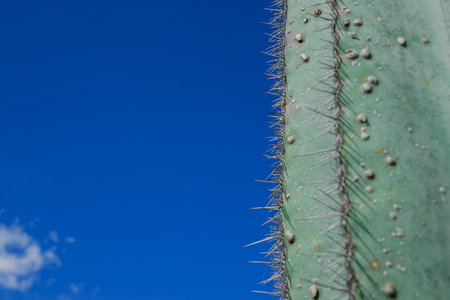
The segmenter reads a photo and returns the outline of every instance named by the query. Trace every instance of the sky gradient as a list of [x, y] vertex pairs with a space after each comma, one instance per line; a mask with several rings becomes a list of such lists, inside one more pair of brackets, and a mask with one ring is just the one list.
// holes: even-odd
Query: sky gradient
[[[246, 262], [263, 258], [256, 252], [264, 250], [264, 246], [242, 247], [263, 237], [267, 229], [259, 226], [267, 217], [266, 213], [249, 209], [266, 203], [268, 185], [253, 182], [269, 174], [269, 162], [260, 155], [268, 148], [268, 122], [272, 97], [265, 94], [270, 84], [264, 75], [269, 57], [261, 53], [267, 46], [267, 26], [260, 24], [270, 16], [263, 10], [270, 1], [239, 1], [213, 2], [204, 0], [190, 1], [21, 1], [2, 2], [0, 9], [1, 99], [0, 104], [0, 182], [0, 222], [5, 234], [0, 239], [0, 251], [9, 236], [19, 237], [26, 247], [38, 246], [44, 259], [29, 275], [30, 286], [19, 291], [2, 285], [0, 298], [5, 300], [40, 299], [73, 300], [96, 299], [206, 300], [217, 299], [265, 299], [269, 297], [250, 293], [267, 274], [264, 267]], [[4, 249], [23, 256], [23, 249]]]

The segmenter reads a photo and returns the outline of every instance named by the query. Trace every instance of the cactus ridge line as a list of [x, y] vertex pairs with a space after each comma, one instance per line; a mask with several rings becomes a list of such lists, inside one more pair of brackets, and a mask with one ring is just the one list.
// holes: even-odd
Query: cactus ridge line
[[341, 121], [344, 115], [341, 99], [342, 90], [344, 85], [339, 72], [342, 64], [342, 59], [339, 55], [339, 45], [341, 33], [338, 26], [339, 14], [339, 6], [336, 0], [332, 0], [328, 2], [331, 7], [332, 14], [331, 28], [332, 26], [332, 43], [334, 58], [334, 72], [335, 85], [334, 90], [336, 125], [336, 138], [335, 143], [338, 168], [337, 178], [341, 201], [340, 218], [340, 223], [343, 229], [344, 245], [345, 267], [347, 274], [346, 282], [347, 286], [349, 300], [354, 300], [358, 287], [358, 283], [352, 263], [355, 249], [355, 245], [353, 239], [352, 231], [349, 226], [349, 220], [353, 206], [346, 188], [347, 172], [347, 164], [342, 156], [345, 139]]

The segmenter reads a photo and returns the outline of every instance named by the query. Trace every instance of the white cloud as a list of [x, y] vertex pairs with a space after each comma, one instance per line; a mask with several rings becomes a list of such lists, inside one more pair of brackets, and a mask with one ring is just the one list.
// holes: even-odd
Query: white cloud
[[71, 244], [75, 243], [76, 239], [73, 237], [69, 236], [68, 235], [65, 239], [66, 242]]
[[56, 241], [57, 243], [59, 239], [58, 237], [58, 233], [55, 231], [50, 231], [49, 234], [49, 238], [51, 241], [56, 243]]
[[7, 226], [0, 224], [0, 286], [4, 288], [16, 290], [28, 290], [33, 284], [39, 271], [45, 266], [49, 264], [60, 264], [59, 258], [54, 252], [54, 248], [43, 252], [39, 245], [33, 238], [23, 231], [21, 227], [17, 225]]

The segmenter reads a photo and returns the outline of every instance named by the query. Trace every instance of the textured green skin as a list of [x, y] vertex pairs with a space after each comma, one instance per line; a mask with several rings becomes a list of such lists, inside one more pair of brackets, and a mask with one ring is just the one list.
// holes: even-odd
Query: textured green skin
[[[350, 176], [359, 175], [362, 190], [367, 185], [373, 186], [375, 191], [359, 199], [354, 193], [348, 192], [356, 210], [364, 216], [364, 223], [376, 241], [354, 224], [350, 223], [360, 235], [356, 240], [356, 254], [364, 270], [354, 265], [359, 284], [366, 296], [370, 295], [375, 299], [386, 298], [380, 290], [386, 282], [392, 282], [397, 288], [397, 299], [448, 299], [450, 295], [450, 196], [450, 43], [447, 29], [450, 14], [448, 2], [413, 0], [403, 1], [379, 0], [374, 2], [360, 1], [356, 7], [351, 1], [343, 3], [353, 12], [342, 16], [353, 21], [359, 16], [364, 24], [358, 27], [352, 25], [346, 30], [358, 33], [359, 40], [344, 34], [340, 43], [342, 49], [361, 49], [368, 46], [372, 54], [371, 59], [345, 60], [340, 72], [346, 74], [344, 91], [353, 104], [345, 107], [345, 120], [359, 132], [360, 127], [366, 126], [371, 139], [364, 141], [357, 135], [346, 137], [346, 144], [353, 144], [366, 167], [373, 169], [376, 175], [373, 180], [364, 179], [362, 167], [355, 162], [349, 167]], [[319, 62], [331, 57], [331, 51], [317, 50], [327, 45], [321, 40], [331, 40], [330, 30], [316, 31], [327, 22], [311, 16], [314, 9], [320, 7], [325, 15], [329, 9], [326, 5], [311, 6], [319, 1], [303, 0], [289, 0], [288, 5], [286, 62], [287, 66], [286, 146], [284, 190], [291, 195], [283, 208], [285, 227], [295, 233], [296, 239], [293, 244], [286, 242], [288, 260], [286, 270], [291, 285], [290, 292], [292, 299], [311, 298], [308, 291], [312, 279], [317, 278], [319, 282], [329, 283], [328, 275], [319, 274], [328, 268], [327, 258], [320, 264], [315, 252], [335, 251], [335, 245], [321, 234], [328, 220], [302, 221], [302, 218], [331, 213], [311, 196], [319, 194], [318, 185], [305, 183], [336, 179], [336, 172], [327, 165], [312, 169], [319, 156], [298, 157], [302, 154], [333, 147], [335, 136], [329, 134], [313, 140], [328, 119], [302, 107], [316, 107], [329, 97], [320, 92], [307, 89], [315, 86], [318, 78], [327, 71]], [[379, 81], [371, 94], [362, 94], [360, 87], [368, 75], [376, 75]], [[331, 299], [340, 293], [324, 288], [319, 283], [320, 299]], [[384, 162], [386, 155], [379, 148], [386, 149], [396, 160], [396, 166], [389, 166]], [[367, 113], [368, 124], [358, 124], [355, 117], [357, 113]], [[401, 212], [396, 211], [398, 217], [395, 221], [389, 217], [395, 203], [403, 208]], [[305, 35], [305, 41], [300, 47], [293, 37], [300, 32]], [[403, 237], [390, 236], [397, 226], [405, 232]], [[407, 47], [398, 46], [397, 39], [400, 35], [407, 40]], [[307, 53], [312, 59], [307, 63], [301, 62], [300, 53]], [[375, 258], [381, 267], [374, 271], [369, 264]], [[287, 143], [289, 135], [297, 139], [292, 145]], [[407, 268], [406, 273], [396, 269], [397, 264]], [[430, 44], [421, 43], [422, 37], [429, 38]], [[386, 260], [394, 263], [392, 268], [385, 267]], [[445, 187], [447, 194], [439, 193], [439, 187]], [[310, 21], [303, 25], [303, 19], [308, 16]], [[381, 250], [386, 248], [390, 250], [386, 255]], [[356, 298], [363, 299], [363, 294], [359, 293]], [[375, 284], [370, 283], [365, 271]], [[321, 57], [316, 54], [326, 51]], [[307, 8], [302, 13], [300, 7]]]

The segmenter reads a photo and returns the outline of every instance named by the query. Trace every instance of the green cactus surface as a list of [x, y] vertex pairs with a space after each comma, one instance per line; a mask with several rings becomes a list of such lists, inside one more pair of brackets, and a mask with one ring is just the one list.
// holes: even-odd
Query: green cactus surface
[[276, 112], [274, 146], [271, 156], [277, 160], [272, 177], [272, 200], [266, 208], [275, 212], [271, 232], [265, 240], [274, 243], [268, 252], [273, 273], [265, 282], [276, 288], [271, 293], [281, 299], [399, 299], [403, 300], [450, 299], [450, 199], [448, 193], [450, 187], [450, 1], [394, 0], [363, 1], [277, 0], [273, 6], [274, 18], [270, 23], [276, 32], [270, 37], [275, 44], [267, 52], [276, 58], [268, 74], [277, 80], [271, 92], [277, 96], [274, 106]]

